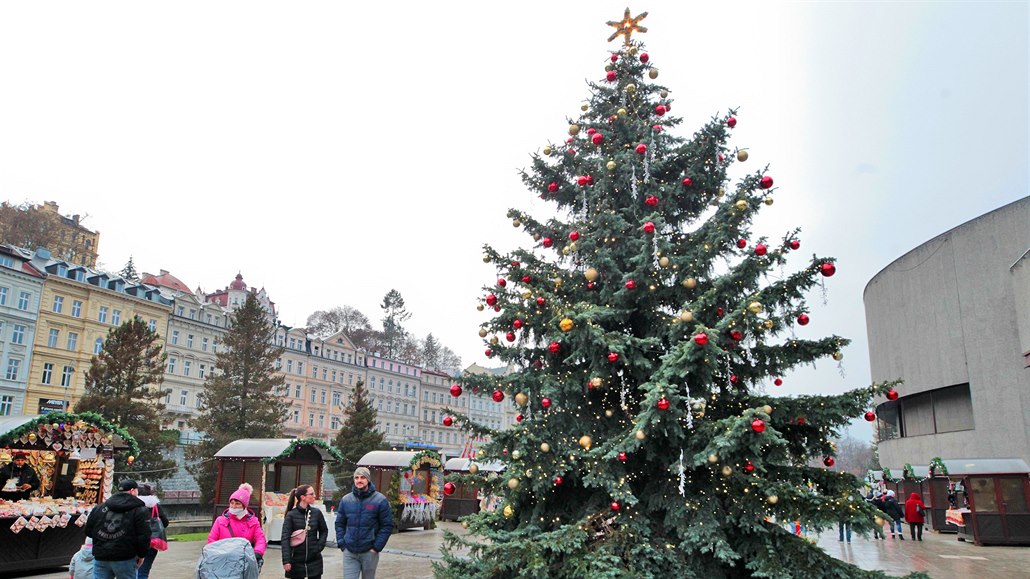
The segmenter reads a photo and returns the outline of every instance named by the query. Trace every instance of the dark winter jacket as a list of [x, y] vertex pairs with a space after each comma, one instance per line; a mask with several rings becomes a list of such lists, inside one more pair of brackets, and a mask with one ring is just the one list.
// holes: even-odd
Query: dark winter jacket
[[2, 498], [9, 500], [20, 500], [30, 498], [30, 492], [40, 489], [40, 481], [34, 468], [26, 462], [23, 467], [19, 468], [14, 462], [12, 462], [0, 469], [0, 489], [4, 486], [10, 478], [18, 478], [18, 486], [29, 484], [30, 488], [28, 490], [2, 493]]
[[918, 493], [911, 493], [910, 497], [905, 504], [905, 520], [909, 523], [924, 523], [925, 519], [923, 513], [925, 509], [925, 505]]
[[[291, 564], [294, 571], [302, 567], [306, 569], [302, 576], [317, 576], [322, 575], [323, 563], [321, 552], [325, 547], [328, 534], [328, 528], [322, 512], [315, 508], [303, 509], [296, 507], [285, 514], [281, 538], [281, 548], [283, 564]], [[290, 537], [295, 530], [304, 529], [307, 520], [307, 541], [295, 547], [290, 546]]]
[[884, 503], [885, 507], [884, 511], [892, 520], [899, 521], [903, 518], [904, 514], [900, 506], [895, 497], [891, 496], [884, 499]]
[[150, 547], [151, 530], [149, 524], [150, 513], [141, 500], [127, 492], [120, 492], [113, 495], [101, 505], [93, 508], [88, 517], [85, 527], [86, 535], [93, 539], [93, 554], [95, 559], [101, 561], [122, 561], [146, 556]]
[[358, 554], [366, 552], [371, 549], [380, 552], [384, 549], [393, 527], [392, 511], [388, 499], [381, 493], [377, 492], [374, 485], [370, 482], [364, 491], [359, 491], [356, 487], [340, 501], [335, 523], [338, 548]]

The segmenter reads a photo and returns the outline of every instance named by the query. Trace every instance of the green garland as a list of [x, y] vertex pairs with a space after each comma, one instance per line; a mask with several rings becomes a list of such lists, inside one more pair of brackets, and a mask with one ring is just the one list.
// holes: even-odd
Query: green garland
[[903, 479], [915, 479], [914, 467], [910, 463], [906, 463], [903, 467]]
[[[888, 468], [884, 467], [882, 470], [882, 481], [896, 483], [906, 480], [911, 480], [920, 483], [932, 478], [938, 474], [948, 476], [949, 472], [942, 458], [938, 456], [933, 458], [929, 461], [929, 475], [921, 479], [917, 479], [914, 471], [914, 467], [910, 463], [906, 463], [903, 467], [903, 474], [901, 478], [894, 478]], [[870, 472], [868, 479], [871, 483], [873, 480], [872, 473]]]
[[439, 453], [428, 449], [417, 452], [409, 463], [409, 468], [416, 469], [420, 466], [423, 459], [435, 460], [439, 468], [443, 468], [443, 463]]
[[938, 456], [933, 458], [929, 462], [929, 466], [930, 476], [933, 476], [937, 471], [941, 472], [944, 476], [948, 476], [949, 474], [948, 470], [944, 462], [941, 457]]
[[295, 452], [298, 447], [309, 445], [317, 446], [325, 450], [337, 461], [343, 461], [343, 457], [341, 453], [324, 441], [320, 439], [312, 438], [306, 438], [302, 439], [295, 439], [288, 445], [286, 449], [277, 456], [262, 458], [261, 462], [267, 464], [272, 463], [290, 456]]
[[39, 416], [24, 424], [5, 433], [0, 433], [0, 444], [8, 445], [13, 443], [19, 436], [37, 432], [39, 425], [44, 424], [74, 424], [80, 421], [104, 431], [118, 435], [125, 442], [133, 456], [141, 455], [141, 450], [135, 438], [126, 430], [110, 422], [98, 414], [91, 412], [85, 412], [78, 414], [63, 412], [54, 412]]

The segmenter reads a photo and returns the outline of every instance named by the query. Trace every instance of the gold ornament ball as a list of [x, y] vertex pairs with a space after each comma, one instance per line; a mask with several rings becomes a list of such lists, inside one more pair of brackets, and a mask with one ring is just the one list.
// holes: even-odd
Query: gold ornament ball
[[510, 504], [505, 506], [503, 510], [503, 514], [505, 518], [511, 518], [514, 514], [514, 510], [513, 508]]
[[589, 105], [587, 104], [583, 104], [581, 105], [581, 109], [583, 112], [587, 112], [589, 109]]
[[762, 408], [763, 412], [770, 416], [773, 411], [773, 408], [769, 405], [764, 405]]
[[638, 51], [637, 47], [634, 46], [629, 48], [628, 53], [631, 57], [636, 55]]
[[566, 246], [562, 248], [561, 253], [565, 256], [569, 256], [572, 251], [572, 247], [570, 246]]
[[657, 78], [659, 73], [657, 69], [651, 69], [648, 74], [649, 78], [651, 79], [655, 79]]
[[738, 161], [743, 162], [747, 160], [749, 156], [746, 150], [741, 150], [737, 152], [737, 157]]
[[610, 63], [605, 65], [604, 69], [606, 72], [614, 70], [614, 66]]
[[484, 263], [488, 263], [492, 260], [491, 259], [489, 255], [484, 255], [483, 258], [482, 257]]
[[520, 459], [521, 457], [521, 451], [517, 450], [514, 450], [511, 454], [512, 458], [516, 460]]
[[679, 317], [681, 321], [686, 322], [691, 322], [693, 319], [693, 312], [689, 310], [685, 310], [681, 312]]
[[835, 351], [832, 355], [832, 358], [836, 361], [841, 361], [843, 358], [843, 353], [839, 351]]
[[594, 268], [591, 267], [584, 271], [584, 275], [587, 281], [592, 282], [597, 280], [599, 276], [598, 271]]
[[547, 442], [543, 442], [540, 444], [540, 448], [541, 452], [547, 453], [550, 452], [551, 447], [550, 446]]
[[470, 474], [477, 474], [479, 470], [479, 468], [478, 464], [474, 463], [473, 463], [469, 465], [469, 470]]
[[521, 293], [521, 298], [529, 300], [532, 296], [532, 292], [527, 290]]
[[568, 131], [569, 135], [574, 136], [578, 135], [580, 131], [580, 127], [576, 124], [572, 124], [571, 126], [570, 124]]
[[614, 161], [608, 161], [606, 164], [607, 170], [612, 171], [616, 169], [617, 165]]
[[532, 237], [534, 241], [540, 241], [541, 237], [542, 238], [541, 234], [537, 233], [534, 233]]
[[635, 436], [638, 441], [642, 441], [646, 438], [646, 434], [643, 429], [638, 429], [635, 434]]
[[766, 197], [762, 200], [767, 206], [771, 206], [774, 202], [773, 198], [770, 196], [771, 197]]
[[515, 396], [515, 400], [516, 404], [521, 406], [526, 404], [528, 401], [528, 395], [523, 392], [518, 392]]
[[716, 195], [719, 199], [725, 195], [725, 189], [721, 187], [717, 189]]
[[587, 435], [583, 435], [578, 441], [581, 447], [587, 450], [591, 449], [592, 441], [591, 437]]
[[482, 304], [478, 304], [476, 309], [479, 311], [483, 311], [485, 309], [483, 305]]
[[659, 266], [663, 268], [667, 268], [670, 264], [670, 259], [667, 257], [661, 257], [659, 260]]
[[514, 490], [518, 488], [519, 484], [519, 480], [515, 478], [510, 478], [506, 485], [510, 488], [508, 489]]
[[709, 252], [711, 251], [711, 247], [710, 244], [707, 243], [703, 245], [703, 248], [705, 252]]
[[605, 409], [605, 415], [606, 417], [611, 418], [614, 414], [614, 413], [611, 409], [607, 409], [606, 411]]
[[882, 527], [884, 524], [884, 519], [879, 516], [874, 516], [874, 521], [876, 525]]
[[620, 108], [617, 110], [617, 114], [620, 116], [626, 116], [627, 114], [627, 110], [624, 108]]
[[708, 462], [713, 464], [719, 462], [719, 456], [713, 453], [709, 454], [707, 458]]
[[480, 329], [479, 331], [479, 335], [481, 338], [485, 338], [486, 337], [488, 333], [487, 330], [483, 329]]
[[767, 498], [767, 502], [774, 505], [777, 504], [778, 500], [779, 500], [777, 495], [769, 495]]
[[775, 325], [773, 321], [774, 320], [768, 319], [763, 322], [764, 327], [767, 329], [773, 329], [774, 325]]
[[490, 344], [496, 346], [499, 342], [499, 340], [497, 336], [491, 336], [490, 340]]
[[692, 289], [696, 288], [697, 284], [697, 278], [689, 277], [682, 281], [682, 286], [688, 289]]
[[574, 328], [574, 322], [569, 318], [564, 318], [559, 322], [559, 327], [563, 332], [567, 332]]
[[595, 377], [591, 379], [591, 385], [596, 388], [598, 388], [602, 386], [603, 385], [603, 381], [601, 377]]
[[560, 288], [563, 284], [563, 282], [562, 278], [558, 277], [557, 277], [553, 279], [554, 284], [556, 288]]
[[663, 90], [659, 93], [660, 95], [660, 97], [664, 99], [668, 97], [669, 93], [667, 90]]
[[735, 204], [735, 208], [739, 211], [744, 211], [748, 209], [748, 204], [746, 200], [738, 200]]
[[551, 155], [552, 151], [552, 148], [549, 146], [545, 146], [543, 149], [543, 154], [548, 156]]
[[635, 84], [630, 84], [626, 85], [625, 90], [626, 88], [626, 92], [632, 94], [636, 92], [636, 88]]
[[749, 303], [747, 307], [750, 312], [754, 314], [758, 314], [763, 311], [763, 307], [761, 303], [756, 301], [754, 301]]
[[728, 465], [726, 465], [722, 467], [721, 472], [722, 476], [727, 477], [729, 477], [733, 472], [733, 468]]

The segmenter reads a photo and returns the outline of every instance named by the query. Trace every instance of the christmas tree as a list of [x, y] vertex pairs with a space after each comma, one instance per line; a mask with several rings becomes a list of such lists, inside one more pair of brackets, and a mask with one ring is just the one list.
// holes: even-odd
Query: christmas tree
[[498, 509], [465, 518], [470, 537], [448, 536], [445, 563], [436, 566], [440, 577], [879, 577], [831, 557], [785, 526], [799, 519], [815, 531], [848, 520], [859, 532], [873, 528], [875, 510], [858, 495], [861, 484], [853, 475], [833, 471], [833, 438], [850, 419], [868, 412], [872, 397], [892, 390], [891, 383], [865, 387], [835, 396], [775, 397], [764, 392], [790, 369], [826, 358], [839, 359], [848, 339], [813, 336], [804, 295], [835, 273], [834, 259], [814, 255], [788, 274], [788, 259], [801, 248], [798, 228], [771, 240], [750, 231], [754, 217], [775, 193], [773, 177], [762, 170], [731, 180], [727, 171], [748, 154], [729, 146], [736, 110], [713, 117], [688, 139], [676, 135], [670, 90], [655, 82], [658, 72], [642, 44], [630, 35], [646, 31], [627, 9], [625, 19], [609, 23], [625, 42], [609, 56], [577, 118], [569, 119], [567, 139], [543, 148], [522, 176], [528, 189], [556, 206], [555, 216], [542, 221], [515, 209], [508, 216], [536, 242], [532, 247], [502, 255], [487, 245], [484, 259], [497, 267], [499, 280], [485, 288], [482, 307], [493, 314], [480, 333], [487, 342], [486, 355], [522, 369], [504, 377], [469, 377], [451, 393], [460, 397], [463, 388], [492, 390], [495, 402], [512, 398], [520, 412], [516, 427], [493, 432], [458, 414], [455, 423], [491, 440], [476, 460], [504, 462], [505, 473], [492, 479], [475, 473], [448, 480], [481, 487], [501, 498]]

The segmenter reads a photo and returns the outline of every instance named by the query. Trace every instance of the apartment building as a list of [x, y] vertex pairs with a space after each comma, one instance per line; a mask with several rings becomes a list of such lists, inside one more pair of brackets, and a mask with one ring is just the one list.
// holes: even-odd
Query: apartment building
[[38, 312], [45, 275], [31, 264], [28, 256], [12, 246], [0, 245], [0, 417], [23, 413], [26, 406], [26, 392], [37, 324]]
[[422, 373], [422, 384], [420, 420], [420, 435], [423, 440], [440, 448], [440, 453], [448, 457], [460, 456], [468, 440], [468, 433], [459, 430], [458, 425], [444, 426], [443, 419], [451, 413], [447, 409], [461, 409], [466, 413], [469, 398], [465, 396], [454, 398], [450, 393], [450, 389], [455, 380], [447, 373], [437, 370], [424, 369]]
[[420, 367], [394, 360], [367, 355], [366, 359], [367, 385], [371, 401], [378, 414], [379, 428], [384, 434], [388, 444], [399, 447], [422, 447], [428, 444], [420, 435], [418, 406], [422, 372]]

